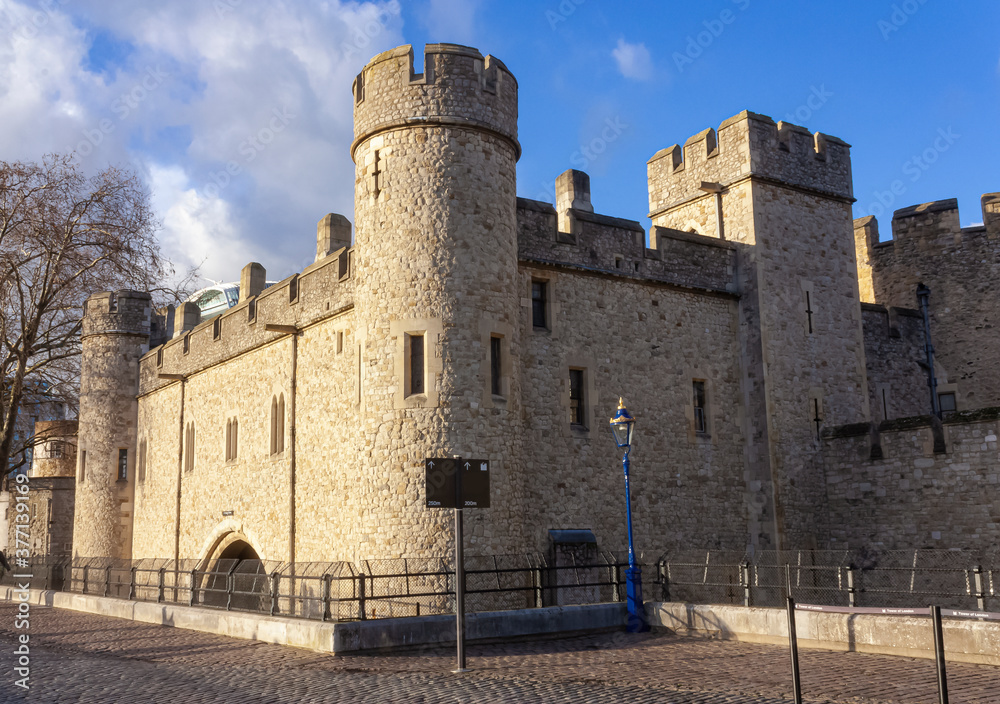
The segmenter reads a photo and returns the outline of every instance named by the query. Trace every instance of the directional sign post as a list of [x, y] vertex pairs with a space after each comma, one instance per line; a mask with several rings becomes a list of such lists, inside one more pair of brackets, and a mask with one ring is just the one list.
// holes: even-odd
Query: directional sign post
[[465, 611], [464, 599], [465, 595], [463, 515], [464, 508], [488, 508], [490, 504], [489, 460], [465, 459], [457, 458], [429, 458], [425, 460], [426, 490], [426, 507], [431, 508], [455, 508], [455, 525], [456, 555], [455, 568], [457, 667], [451, 672], [458, 673], [469, 671], [466, 666], [464, 617]]

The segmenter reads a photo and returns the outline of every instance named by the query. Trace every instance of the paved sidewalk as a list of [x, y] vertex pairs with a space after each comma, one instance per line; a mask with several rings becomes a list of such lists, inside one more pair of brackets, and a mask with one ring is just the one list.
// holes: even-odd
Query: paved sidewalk
[[[636, 702], [720, 704], [724, 703], [775, 704], [791, 701], [788, 653], [784, 648], [652, 634], [629, 636], [624, 633], [468, 647], [471, 672], [459, 677], [448, 672], [455, 662], [453, 648], [378, 655], [334, 656], [58, 609], [31, 608], [31, 690], [27, 694], [13, 686], [14, 606], [0, 603], [0, 702], [142, 702], [180, 704], [204, 702], [289, 702], [411, 702], [429, 704], [468, 702]], [[813, 650], [801, 652], [804, 695], [808, 702], [937, 702], [936, 678], [933, 661]], [[955, 663], [948, 666], [953, 704], [1000, 702], [1000, 668]]]

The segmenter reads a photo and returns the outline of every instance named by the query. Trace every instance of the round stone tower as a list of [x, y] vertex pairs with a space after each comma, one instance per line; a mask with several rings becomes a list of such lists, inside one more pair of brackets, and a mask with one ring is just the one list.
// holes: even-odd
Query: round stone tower
[[423, 74], [415, 73], [413, 50], [409, 45], [379, 54], [369, 62], [354, 82], [355, 241], [356, 299], [361, 355], [360, 445], [356, 503], [363, 519], [348, 529], [345, 544], [356, 546], [356, 557], [441, 556], [452, 550], [451, 511], [425, 508], [424, 458], [457, 456], [491, 460], [491, 508], [466, 511], [469, 548], [475, 553], [494, 554], [523, 549], [523, 460], [521, 450], [521, 395], [518, 377], [520, 295], [517, 262], [515, 165], [521, 151], [517, 139], [517, 82], [503, 63], [472, 48], [449, 44], [426, 45]]
[[133, 511], [139, 359], [148, 349], [152, 308], [150, 294], [129, 290], [95, 293], [85, 302], [83, 319], [76, 500], [73, 539], [74, 556], [130, 558]]

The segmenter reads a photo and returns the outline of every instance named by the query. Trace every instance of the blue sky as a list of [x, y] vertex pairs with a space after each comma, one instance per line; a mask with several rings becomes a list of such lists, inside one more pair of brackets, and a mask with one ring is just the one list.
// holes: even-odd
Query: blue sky
[[647, 225], [646, 160], [654, 153], [746, 108], [839, 137], [852, 144], [856, 216], [879, 214], [883, 238], [888, 237], [891, 210], [924, 201], [958, 197], [963, 226], [981, 222], [980, 194], [1000, 190], [1000, 3], [923, 0], [817, 3], [726, 0], [671, 2], [409, 0], [368, 3], [164, 0], [156, 5], [119, 0], [0, 0], [0, 140], [0, 160], [38, 159], [46, 152], [76, 149], [88, 170], [125, 162], [140, 172], [153, 190], [165, 250], [181, 267], [198, 263], [208, 279], [233, 279], [248, 260], [263, 262], [272, 278], [284, 277], [312, 261], [314, 223], [331, 210], [352, 217], [351, 80], [369, 57], [392, 46], [443, 41], [470, 44], [503, 60], [519, 80], [521, 160], [518, 166], [518, 195], [551, 201], [554, 178], [568, 167], [590, 172], [595, 210]]

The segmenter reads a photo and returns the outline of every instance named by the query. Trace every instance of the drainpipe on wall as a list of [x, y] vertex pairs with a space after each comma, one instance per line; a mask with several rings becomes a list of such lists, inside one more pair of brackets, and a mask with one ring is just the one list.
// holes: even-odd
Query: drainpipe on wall
[[931, 396], [932, 414], [941, 420], [941, 414], [937, 392], [937, 383], [934, 368], [934, 350], [931, 340], [928, 309], [930, 289], [922, 283], [918, 283], [916, 293], [923, 320], [926, 360], [928, 368], [928, 383]]

